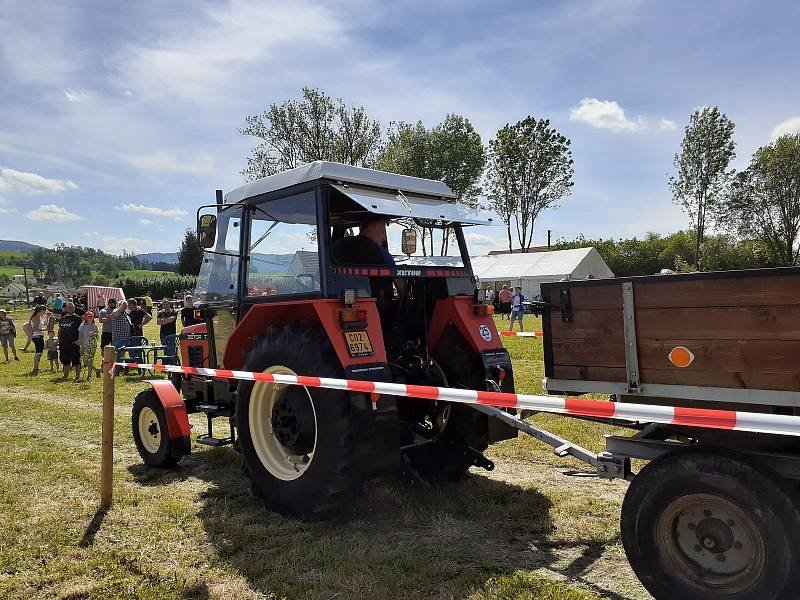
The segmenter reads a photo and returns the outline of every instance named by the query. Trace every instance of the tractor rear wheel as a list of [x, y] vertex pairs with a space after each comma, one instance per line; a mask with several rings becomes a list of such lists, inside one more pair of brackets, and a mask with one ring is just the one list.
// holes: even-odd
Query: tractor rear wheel
[[793, 493], [785, 488], [776, 476], [744, 458], [722, 451], [707, 449], [675, 452], [656, 459], [647, 465], [632, 481], [622, 506], [621, 535], [628, 560], [641, 582], [657, 600], [707, 600], [717, 598], [727, 600], [774, 600], [795, 598], [800, 585], [800, 561], [798, 557], [798, 533], [800, 529], [800, 517]]
[[[305, 519], [323, 519], [339, 512], [348, 502], [357, 483], [353, 466], [353, 437], [348, 393], [342, 391], [260, 382], [244, 382], [239, 389], [236, 409], [240, 448], [255, 491], [269, 507]], [[339, 378], [343, 377], [341, 366], [322, 327], [318, 324], [296, 322], [283, 326], [271, 326], [263, 337], [257, 338], [244, 366], [246, 371]]]
[[182, 458], [173, 456], [171, 439], [169, 435], [164, 410], [154, 390], [149, 389], [139, 393], [134, 400], [132, 412], [132, 431], [136, 447], [144, 463], [149, 466], [164, 468], [173, 466]]

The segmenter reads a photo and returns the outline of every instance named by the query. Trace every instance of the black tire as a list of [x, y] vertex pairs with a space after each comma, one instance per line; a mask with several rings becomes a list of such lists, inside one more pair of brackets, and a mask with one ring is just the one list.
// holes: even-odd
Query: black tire
[[173, 456], [171, 440], [169, 436], [165, 415], [162, 406], [152, 388], [139, 393], [135, 398], [132, 411], [132, 428], [135, 444], [142, 459], [145, 464], [152, 467], [165, 468], [171, 467], [178, 463], [182, 456]]
[[[271, 399], [271, 384], [246, 382], [241, 385], [237, 396], [236, 415], [241, 452], [252, 482], [253, 491], [262, 498], [268, 507], [307, 520], [328, 518], [341, 511], [348, 503], [357, 484], [353, 462], [353, 436], [348, 393], [336, 390], [288, 386], [280, 390], [277, 397]], [[343, 378], [342, 368], [321, 325], [314, 323], [295, 322], [284, 326], [271, 326], [265, 336], [255, 339], [253, 349], [246, 357], [244, 370], [258, 372], [279, 366], [285, 367], [299, 375]], [[260, 457], [253, 439], [264, 454], [266, 444], [281, 451], [290, 451], [278, 439], [279, 434], [271, 434], [268, 429], [255, 431], [254, 427], [266, 428], [267, 423], [251, 423], [251, 404], [254, 413], [268, 410], [254, 403], [272, 403], [271, 416], [275, 419], [276, 409], [285, 397], [298, 413], [305, 411], [294, 423], [298, 438], [310, 441], [307, 429], [302, 423], [313, 423], [316, 433], [313, 450], [305, 454], [306, 459], [313, 454], [307, 464], [293, 467], [301, 474], [290, 480], [284, 480], [280, 467]], [[312, 420], [308, 422], [306, 402], [312, 407]], [[259, 396], [253, 399], [255, 388]], [[296, 444], [306, 443], [296, 440]]]
[[800, 539], [800, 517], [793, 493], [777, 476], [744, 458], [720, 450], [706, 449], [675, 452], [656, 459], [646, 466], [633, 480], [623, 502], [621, 524], [622, 541], [630, 564], [645, 588], [658, 600], [707, 600], [717, 598], [728, 600], [774, 600], [796, 598], [800, 587]]

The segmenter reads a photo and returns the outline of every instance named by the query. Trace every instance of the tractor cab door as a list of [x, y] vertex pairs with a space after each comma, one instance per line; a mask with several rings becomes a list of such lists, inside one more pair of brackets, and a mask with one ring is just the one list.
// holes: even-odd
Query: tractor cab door
[[213, 249], [207, 249], [204, 253], [195, 291], [195, 300], [204, 309], [208, 340], [208, 364], [213, 368], [223, 366], [222, 361], [229, 337], [236, 326], [240, 305], [240, 272], [242, 267], [241, 252], [244, 207], [237, 205], [220, 210], [216, 215], [217, 228], [216, 239]]

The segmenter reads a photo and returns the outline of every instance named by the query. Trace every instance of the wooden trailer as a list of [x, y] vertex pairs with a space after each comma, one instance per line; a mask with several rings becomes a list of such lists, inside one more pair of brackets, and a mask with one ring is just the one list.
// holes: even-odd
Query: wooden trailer
[[[800, 414], [800, 268], [784, 268], [560, 282], [541, 285], [545, 371], [544, 386], [550, 394], [609, 394], [615, 402], [795, 415]], [[656, 599], [800, 599], [800, 440], [795, 437], [640, 422], [633, 436], [606, 436], [606, 452], [588, 457], [602, 476], [623, 476], [631, 482], [622, 507], [621, 536], [629, 560], [640, 580]], [[583, 458], [585, 450], [563, 443], [557, 451]], [[629, 467], [631, 458], [650, 461], [635, 475]], [[547, 441], [548, 432], [531, 434]]]

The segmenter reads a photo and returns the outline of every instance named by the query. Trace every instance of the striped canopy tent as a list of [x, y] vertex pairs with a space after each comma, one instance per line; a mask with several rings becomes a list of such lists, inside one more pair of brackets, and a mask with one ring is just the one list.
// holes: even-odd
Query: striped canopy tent
[[102, 295], [106, 300], [113, 298], [119, 302], [127, 299], [122, 288], [116, 287], [95, 286], [87, 285], [81, 287], [81, 293], [87, 295], [87, 307], [91, 309], [102, 308], [100, 298]]

